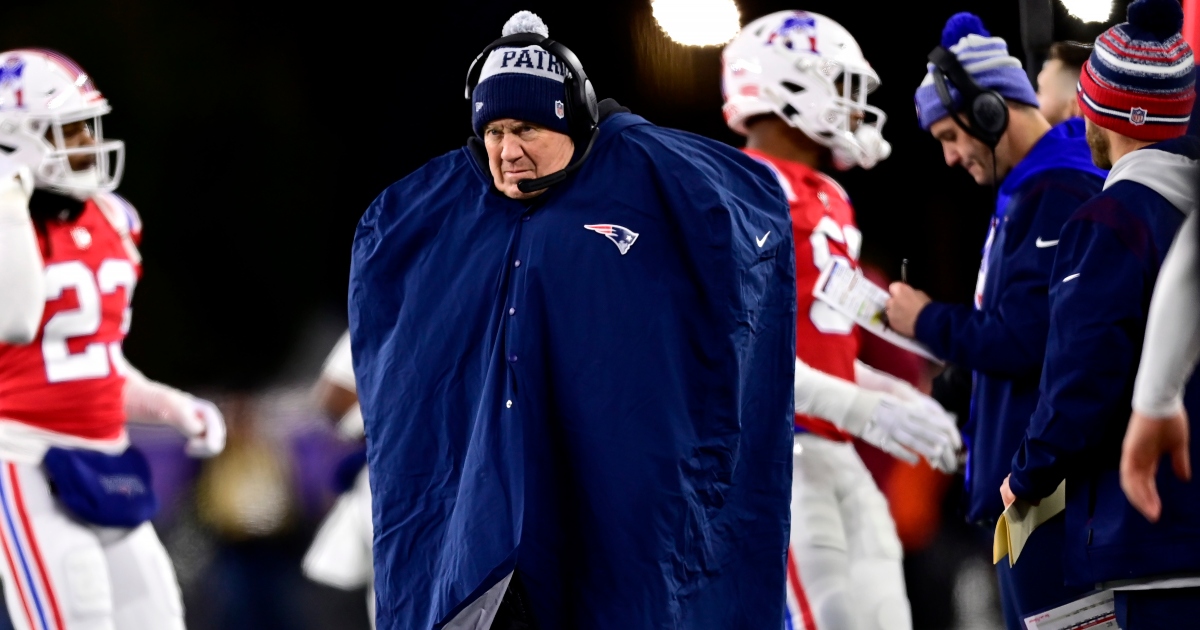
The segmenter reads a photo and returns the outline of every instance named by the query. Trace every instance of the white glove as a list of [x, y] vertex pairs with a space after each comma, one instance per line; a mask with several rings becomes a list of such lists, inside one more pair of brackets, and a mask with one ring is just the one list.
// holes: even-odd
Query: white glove
[[957, 453], [961, 446], [961, 437], [953, 417], [947, 413], [934, 401], [922, 395], [923, 400], [907, 402], [886, 394], [880, 394], [878, 402], [860, 432], [853, 432], [867, 442], [911, 464], [917, 463], [917, 455], [924, 457], [934, 468], [947, 473], [953, 473], [957, 468]]
[[166, 385], [150, 380], [126, 363], [123, 367], [126, 375], [124, 392], [126, 416], [130, 422], [167, 425], [173, 427], [189, 439], [184, 450], [191, 457], [211, 457], [223, 451], [226, 440], [226, 430], [222, 414], [213, 403], [195, 397]]
[[222, 452], [226, 444], [226, 428], [222, 414], [214, 404], [206, 400], [191, 397], [194, 415], [203, 423], [203, 432], [199, 434], [193, 434], [189, 439], [185, 447], [186, 455], [197, 458], [210, 458]]
[[795, 365], [794, 401], [796, 413], [819, 417], [909, 463], [916, 463], [919, 455], [924, 456], [936, 469], [951, 473], [957, 468], [957, 452], [961, 445], [961, 440], [954, 418], [932, 399], [905, 382], [861, 364], [856, 365], [856, 384], [812, 368], [797, 358]]

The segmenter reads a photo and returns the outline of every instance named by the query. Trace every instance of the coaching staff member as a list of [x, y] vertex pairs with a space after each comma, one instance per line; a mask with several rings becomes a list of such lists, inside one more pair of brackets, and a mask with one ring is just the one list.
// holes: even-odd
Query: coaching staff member
[[349, 300], [352, 349], [365, 421], [373, 501], [378, 627], [382, 630], [421, 628], [759, 628], [782, 627], [790, 487], [795, 288], [793, 252], [786, 200], [770, 173], [747, 156], [711, 140], [655, 126], [608, 101], [598, 103], [576, 56], [554, 41], [537, 17], [522, 11], [472, 65], [467, 81], [474, 136], [467, 146], [431, 161], [384, 191], [366, 212], [355, 235]]

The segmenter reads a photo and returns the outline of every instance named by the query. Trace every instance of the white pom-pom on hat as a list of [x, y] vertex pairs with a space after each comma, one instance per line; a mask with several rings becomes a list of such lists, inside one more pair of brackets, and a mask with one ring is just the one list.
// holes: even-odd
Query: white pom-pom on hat
[[523, 10], [516, 13], [506, 22], [502, 30], [503, 37], [521, 33], [535, 33], [548, 38], [548, 28], [542, 19], [532, 12]]

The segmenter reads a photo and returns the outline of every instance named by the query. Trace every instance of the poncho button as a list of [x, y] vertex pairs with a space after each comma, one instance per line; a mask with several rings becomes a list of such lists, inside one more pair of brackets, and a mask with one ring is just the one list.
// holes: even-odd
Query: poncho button
[[510, 316], [515, 315], [516, 309], [512, 307], [510, 307], [508, 311], [508, 313]]
[[520, 267], [521, 263], [521, 261], [520, 260], [516, 260], [514, 263], [514, 267]]
[[513, 404], [514, 403], [510, 400], [509, 399], [506, 403], [506, 408], [511, 408]]

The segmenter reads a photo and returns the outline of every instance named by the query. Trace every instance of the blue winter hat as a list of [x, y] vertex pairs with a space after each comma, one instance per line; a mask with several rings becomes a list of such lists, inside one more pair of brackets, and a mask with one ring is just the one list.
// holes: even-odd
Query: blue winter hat
[[[968, 73], [980, 87], [996, 91], [1006, 99], [1039, 107], [1036, 93], [1018, 59], [1009, 55], [1005, 39], [990, 36], [979, 17], [966, 12], [953, 15], [947, 22], [942, 33], [941, 45], [955, 55]], [[927, 65], [928, 71], [914, 96], [919, 124], [922, 129], [928, 131], [932, 124], [951, 114], [939, 98], [932, 74], [935, 66], [931, 63]], [[962, 109], [961, 92], [948, 82], [949, 93], [956, 109]]]
[[[509, 118], [536, 124], [565, 134], [569, 132], [565, 106], [565, 77], [568, 71], [562, 61], [541, 47], [534, 45], [525, 47], [499, 48], [491, 52], [484, 62], [477, 85], [472, 93], [473, 111], [472, 126], [476, 134], [481, 137], [485, 126], [495, 120]], [[519, 33], [536, 33], [548, 38], [548, 29], [540, 17], [528, 11], [521, 11], [511, 17], [503, 28], [502, 35], [507, 36]]]

